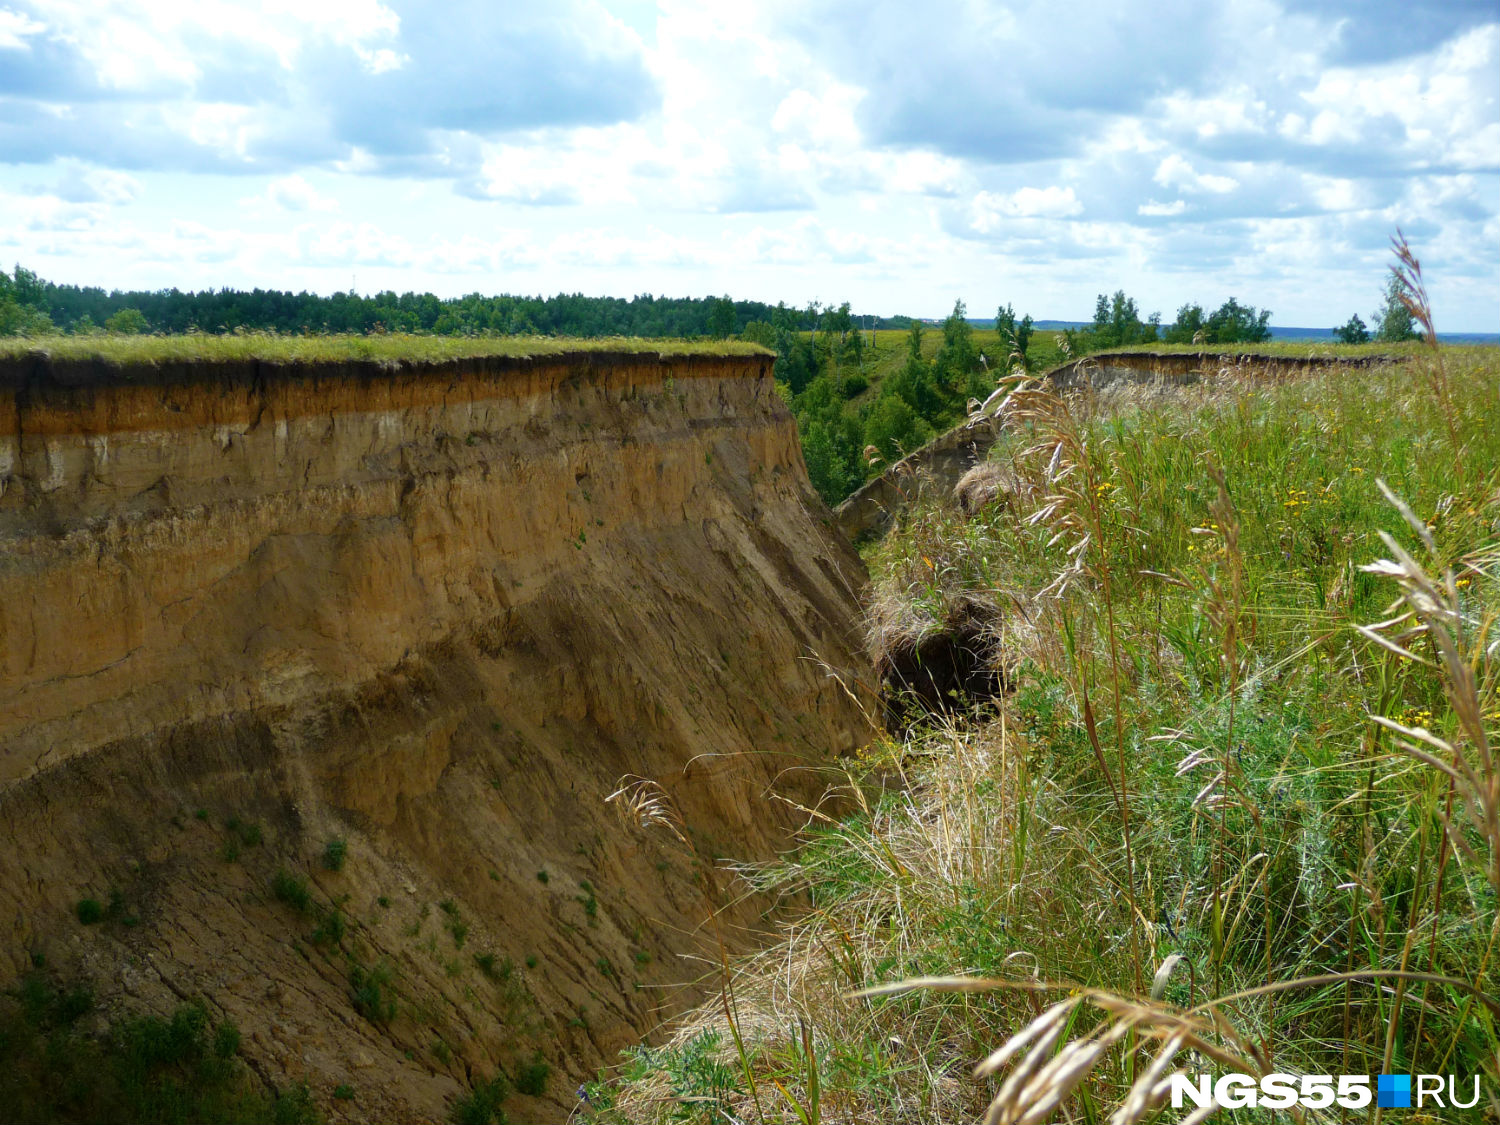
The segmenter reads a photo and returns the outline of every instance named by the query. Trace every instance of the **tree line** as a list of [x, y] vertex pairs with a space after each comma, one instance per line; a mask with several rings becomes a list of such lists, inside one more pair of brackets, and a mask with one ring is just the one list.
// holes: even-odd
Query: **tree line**
[[750, 322], [791, 319], [802, 330], [814, 329], [823, 309], [815, 304], [803, 309], [724, 297], [669, 297], [644, 294], [628, 298], [592, 297], [577, 293], [551, 296], [485, 295], [474, 293], [455, 298], [440, 298], [430, 293], [384, 291], [368, 296], [352, 293], [320, 294], [259, 289], [125, 291], [53, 283], [18, 265], [11, 275], [0, 269], [0, 335], [39, 335], [51, 332], [85, 333], [95, 331], [183, 333], [193, 331], [219, 333], [243, 330], [285, 333], [428, 333], [438, 335], [545, 335], [591, 337], [725, 338], [739, 335]]
[[[1087, 325], [1058, 333], [1037, 331], [1032, 315], [1018, 316], [1010, 303], [997, 308], [993, 330], [974, 328], [962, 300], [938, 326], [910, 320], [900, 355], [871, 358], [846, 306], [824, 311], [815, 328], [806, 332], [788, 320], [748, 324], [744, 334], [778, 351], [777, 371], [784, 395], [797, 419], [811, 481], [828, 502], [837, 503], [886, 466], [960, 421], [995, 390], [1004, 371], [1040, 371], [1074, 357], [1109, 348], [1157, 343], [1253, 343], [1269, 339], [1269, 312], [1230, 299], [1210, 313], [1194, 302], [1181, 306], [1173, 323], [1164, 326], [1158, 313], [1142, 319], [1137, 302], [1122, 291], [1097, 297], [1094, 319]], [[885, 375], [871, 388], [872, 367], [879, 367]], [[936, 332], [935, 347], [926, 345], [928, 332]]]

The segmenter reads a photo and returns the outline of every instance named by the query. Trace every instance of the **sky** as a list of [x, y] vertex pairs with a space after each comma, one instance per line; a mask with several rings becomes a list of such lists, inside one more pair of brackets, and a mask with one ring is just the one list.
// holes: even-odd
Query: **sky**
[[1040, 318], [1089, 319], [1096, 294], [1121, 288], [1168, 321], [1189, 300], [1212, 308], [1230, 296], [1273, 311], [1273, 324], [1330, 327], [1379, 306], [1392, 233], [1401, 228], [1422, 260], [1440, 331], [1500, 332], [1500, 0], [1152, 0], [1031, 0], [735, 0], [731, 3], [625, 0], [315, 0], [0, 0], [0, 262], [20, 263], [51, 280], [118, 288], [269, 288], [317, 291], [728, 296], [794, 304], [851, 302], [856, 312], [942, 316], [960, 299], [980, 318], [1006, 303]]

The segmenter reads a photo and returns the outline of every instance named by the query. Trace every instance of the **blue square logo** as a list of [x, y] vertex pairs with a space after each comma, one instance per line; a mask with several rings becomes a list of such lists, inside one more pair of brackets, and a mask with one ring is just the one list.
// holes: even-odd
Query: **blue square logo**
[[1382, 1074], [1377, 1077], [1377, 1106], [1381, 1108], [1411, 1108], [1411, 1076], [1406, 1074], [1394, 1075]]

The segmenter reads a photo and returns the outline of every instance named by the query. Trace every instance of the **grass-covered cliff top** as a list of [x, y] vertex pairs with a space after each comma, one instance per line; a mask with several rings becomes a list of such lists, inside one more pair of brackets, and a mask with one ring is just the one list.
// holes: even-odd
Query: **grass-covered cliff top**
[[[1095, 356], [1131, 354], [1177, 355], [1181, 354], [1234, 356], [1248, 355], [1298, 359], [1358, 359], [1372, 357], [1409, 357], [1417, 354], [1423, 346], [1420, 342], [1400, 343], [1379, 342], [1351, 345], [1328, 341], [1285, 340], [1257, 343], [1204, 344], [1155, 342], [1126, 345], [1088, 354]], [[1466, 351], [1483, 345], [1443, 345], [1443, 351]]]
[[40, 353], [59, 361], [95, 361], [126, 366], [164, 363], [244, 361], [253, 359], [294, 363], [329, 363], [369, 361], [410, 364], [439, 363], [482, 357], [532, 358], [576, 353], [729, 356], [774, 354], [759, 345], [737, 340], [682, 340], [615, 337], [588, 338], [505, 336], [464, 337], [402, 334], [337, 334], [304, 336], [251, 332], [228, 334], [129, 335], [117, 334], [62, 335], [0, 339], [0, 363]]

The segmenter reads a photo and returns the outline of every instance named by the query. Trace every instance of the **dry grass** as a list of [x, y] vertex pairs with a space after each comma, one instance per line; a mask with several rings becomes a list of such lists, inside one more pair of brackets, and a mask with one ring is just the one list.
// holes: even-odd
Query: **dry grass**
[[973, 467], [958, 480], [953, 491], [954, 498], [965, 515], [973, 515], [996, 502], [1011, 503], [1011, 495], [1022, 490], [1021, 484], [1004, 464], [993, 461], [985, 461]]
[[872, 555], [878, 636], [890, 640], [935, 629], [968, 597], [997, 608], [1014, 690], [998, 714], [879, 740], [846, 766], [857, 815], [810, 826], [804, 846], [772, 869], [741, 873], [764, 891], [811, 894], [813, 904], [772, 948], [732, 966], [745, 1065], [705, 1079], [726, 1055], [714, 1011], [693, 1014], [664, 1047], [636, 1052], [617, 1080], [596, 1086], [583, 1119], [602, 1121], [798, 1121], [806, 1125], [813, 1087], [821, 1122], [1086, 1121], [1127, 1125], [1155, 1119], [1171, 1072], [1483, 1074], [1493, 1100], [1500, 1070], [1495, 954], [1500, 937], [1500, 785], [1494, 753], [1500, 720], [1500, 355], [1432, 348], [1392, 367], [1251, 381], [1228, 371], [1180, 393], [1056, 399], [1025, 383], [1007, 409], [1017, 428], [994, 456], [1034, 499], [965, 516], [952, 504], [919, 505]]

